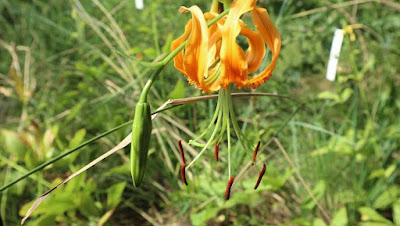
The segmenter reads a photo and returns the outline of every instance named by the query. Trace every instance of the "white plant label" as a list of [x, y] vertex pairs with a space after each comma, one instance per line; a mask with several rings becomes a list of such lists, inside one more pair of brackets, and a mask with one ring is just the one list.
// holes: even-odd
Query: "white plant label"
[[336, 77], [336, 76], [338, 61], [342, 45], [344, 35], [342, 30], [340, 29], [336, 29], [334, 35], [331, 48], [329, 60], [327, 69], [326, 78], [326, 79], [330, 81], [334, 81]]
[[135, 0], [135, 4], [137, 9], [142, 10], [144, 7], [143, 0]]

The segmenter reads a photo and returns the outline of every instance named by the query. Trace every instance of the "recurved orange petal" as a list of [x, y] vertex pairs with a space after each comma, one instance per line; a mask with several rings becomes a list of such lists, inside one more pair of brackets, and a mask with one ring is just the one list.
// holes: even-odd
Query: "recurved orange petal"
[[253, 9], [255, 4], [256, 0], [237, 0], [232, 3], [231, 8], [224, 25], [222, 29], [222, 43], [220, 56], [221, 56], [222, 75], [221, 86], [225, 88], [231, 83], [241, 83], [247, 76], [247, 63], [245, 55], [243, 51], [240, 47], [236, 42], [236, 37], [239, 35], [241, 28], [239, 23], [241, 15]]
[[189, 78], [196, 82], [196, 86], [201, 87], [204, 85], [204, 78], [207, 72], [207, 65], [208, 39], [209, 33], [207, 24], [202, 12], [198, 6], [193, 6], [189, 8], [183, 7], [179, 8], [182, 13], [190, 11], [192, 15], [192, 28], [185, 49], [185, 54], [183, 60], [184, 70]]
[[247, 37], [248, 42], [249, 46], [245, 54], [248, 67], [247, 71], [249, 74], [252, 73], [256, 72], [259, 68], [261, 64], [266, 52], [265, 45], [264, 41], [259, 32], [254, 31], [249, 28], [243, 23], [242, 25], [241, 23], [241, 29], [240, 34], [241, 34]]
[[272, 54], [272, 60], [270, 64], [259, 74], [245, 81], [244, 84], [247, 87], [252, 86], [250, 87], [256, 88], [264, 82], [269, 79], [276, 64], [278, 57], [280, 53], [281, 45], [281, 37], [277, 29], [270, 19], [268, 13], [266, 9], [262, 8], [255, 7], [251, 12], [252, 19], [255, 26], [270, 49]]
[[[189, 20], [186, 26], [185, 27], [185, 32], [178, 38], [174, 40], [171, 44], [171, 51], [173, 51], [176, 49], [186, 40], [190, 33], [192, 29], [192, 20]], [[187, 76], [185, 71], [184, 68], [183, 61], [184, 51], [180, 51], [174, 58], [174, 65], [176, 69], [177, 69], [186, 76]]]
[[208, 76], [206, 80], [205, 79], [205, 84], [203, 88], [203, 92], [208, 93], [212, 92], [217, 91], [220, 89], [221, 85], [220, 86], [221, 76], [221, 67], [220, 58], [219, 54], [221, 46], [221, 34], [219, 30], [217, 28], [211, 36], [209, 40], [209, 59], [212, 59], [208, 65]]

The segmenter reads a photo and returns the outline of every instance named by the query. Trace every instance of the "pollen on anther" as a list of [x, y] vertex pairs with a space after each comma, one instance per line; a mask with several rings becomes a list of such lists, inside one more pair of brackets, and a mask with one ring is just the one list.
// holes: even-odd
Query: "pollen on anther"
[[186, 164], [182, 145], [182, 140], [180, 140], [178, 141], [178, 145], [180, 153], [180, 154], [183, 164]]
[[218, 159], [219, 155], [218, 157], [219, 153], [219, 140], [215, 145], [215, 159], [218, 163], [219, 157]]
[[259, 176], [255, 186], [254, 185], [254, 189], [255, 191], [258, 187], [261, 181], [261, 180], [265, 173], [266, 169], [266, 165], [264, 164], [263, 163], [263, 167], [259, 174]]
[[182, 182], [186, 185], [188, 185], [186, 178], [185, 170], [186, 168], [186, 163], [185, 163], [181, 166], [180, 173], [180, 174]]
[[259, 140], [253, 154], [253, 158], [252, 160], [253, 162], [252, 164], [253, 166], [256, 161], [257, 154], [260, 146], [260, 142]]
[[234, 181], [234, 177], [231, 177], [229, 180], [229, 181], [226, 188], [225, 195], [225, 199], [228, 200], [230, 199], [231, 188]]

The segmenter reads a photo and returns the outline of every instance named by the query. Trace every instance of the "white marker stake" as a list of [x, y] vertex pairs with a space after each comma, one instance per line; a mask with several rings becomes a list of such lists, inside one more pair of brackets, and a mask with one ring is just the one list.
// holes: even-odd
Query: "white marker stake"
[[333, 39], [331, 48], [329, 60], [327, 69], [326, 78], [326, 79], [330, 81], [334, 81], [335, 80], [338, 62], [339, 57], [342, 45], [343, 39], [343, 31], [340, 29], [336, 29]]
[[137, 9], [142, 10], [144, 7], [143, 0], [135, 0], [135, 4]]

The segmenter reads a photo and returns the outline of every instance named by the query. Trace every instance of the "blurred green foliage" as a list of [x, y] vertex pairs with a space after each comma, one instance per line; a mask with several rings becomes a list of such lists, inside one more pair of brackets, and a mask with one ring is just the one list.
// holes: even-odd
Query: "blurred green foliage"
[[[28, 225], [52, 225], [59, 224], [84, 225], [89, 224], [110, 225], [175, 224], [212, 225], [216, 224], [255, 225], [400, 225], [399, 151], [400, 147], [400, 99], [398, 94], [400, 85], [400, 4], [394, 1], [327, 1], [259, 0], [257, 5], [266, 7], [281, 33], [283, 44], [280, 59], [271, 79], [256, 91], [291, 95], [305, 104], [279, 134], [278, 138], [290, 159], [273, 142], [257, 157], [266, 161], [267, 171], [259, 188], [254, 192], [253, 187], [258, 175], [257, 170], [246, 170], [232, 188], [232, 198], [225, 202], [224, 193], [227, 181], [227, 165], [224, 159], [216, 164], [211, 150], [188, 173], [189, 187], [184, 187], [179, 179], [179, 155], [176, 145], [178, 138], [187, 141], [207, 127], [216, 102], [212, 100], [186, 105], [160, 115], [155, 122], [146, 175], [142, 187], [133, 189], [129, 172], [129, 148], [110, 157], [56, 191], [33, 213]], [[0, 0], [0, 183], [5, 184], [36, 166], [92, 137], [131, 119], [135, 103], [151, 69], [127, 58], [117, 52], [122, 52], [139, 60], [152, 61], [160, 58], [169, 52], [170, 42], [182, 33], [189, 16], [177, 13], [179, 6], [197, 4], [206, 12], [211, 1], [167, 0], [146, 1], [144, 10], [136, 10], [134, 1], [24, 0]], [[17, 225], [34, 199], [96, 157], [110, 149], [129, 133], [129, 128], [125, 128], [48, 167], [0, 194], [0, 214], [3, 225]], [[260, 140], [264, 145], [299, 106], [279, 97], [235, 98], [235, 109], [244, 133], [255, 143]], [[202, 95], [187, 83], [184, 77], [170, 65], [160, 76], [151, 92], [151, 103], [154, 110], [168, 99]], [[337, 81], [329, 82], [324, 79], [334, 30], [351, 24], [362, 24], [364, 28], [353, 30], [355, 39], [351, 41], [349, 33], [345, 37], [339, 61]], [[233, 147], [233, 174], [238, 174], [250, 160], [250, 154], [243, 154], [239, 144]], [[188, 158], [192, 158], [196, 150], [185, 146]], [[223, 159], [225, 145], [221, 144], [220, 154]], [[244, 21], [250, 22], [250, 16], [243, 16]], [[299, 175], [303, 178], [308, 190]]]

